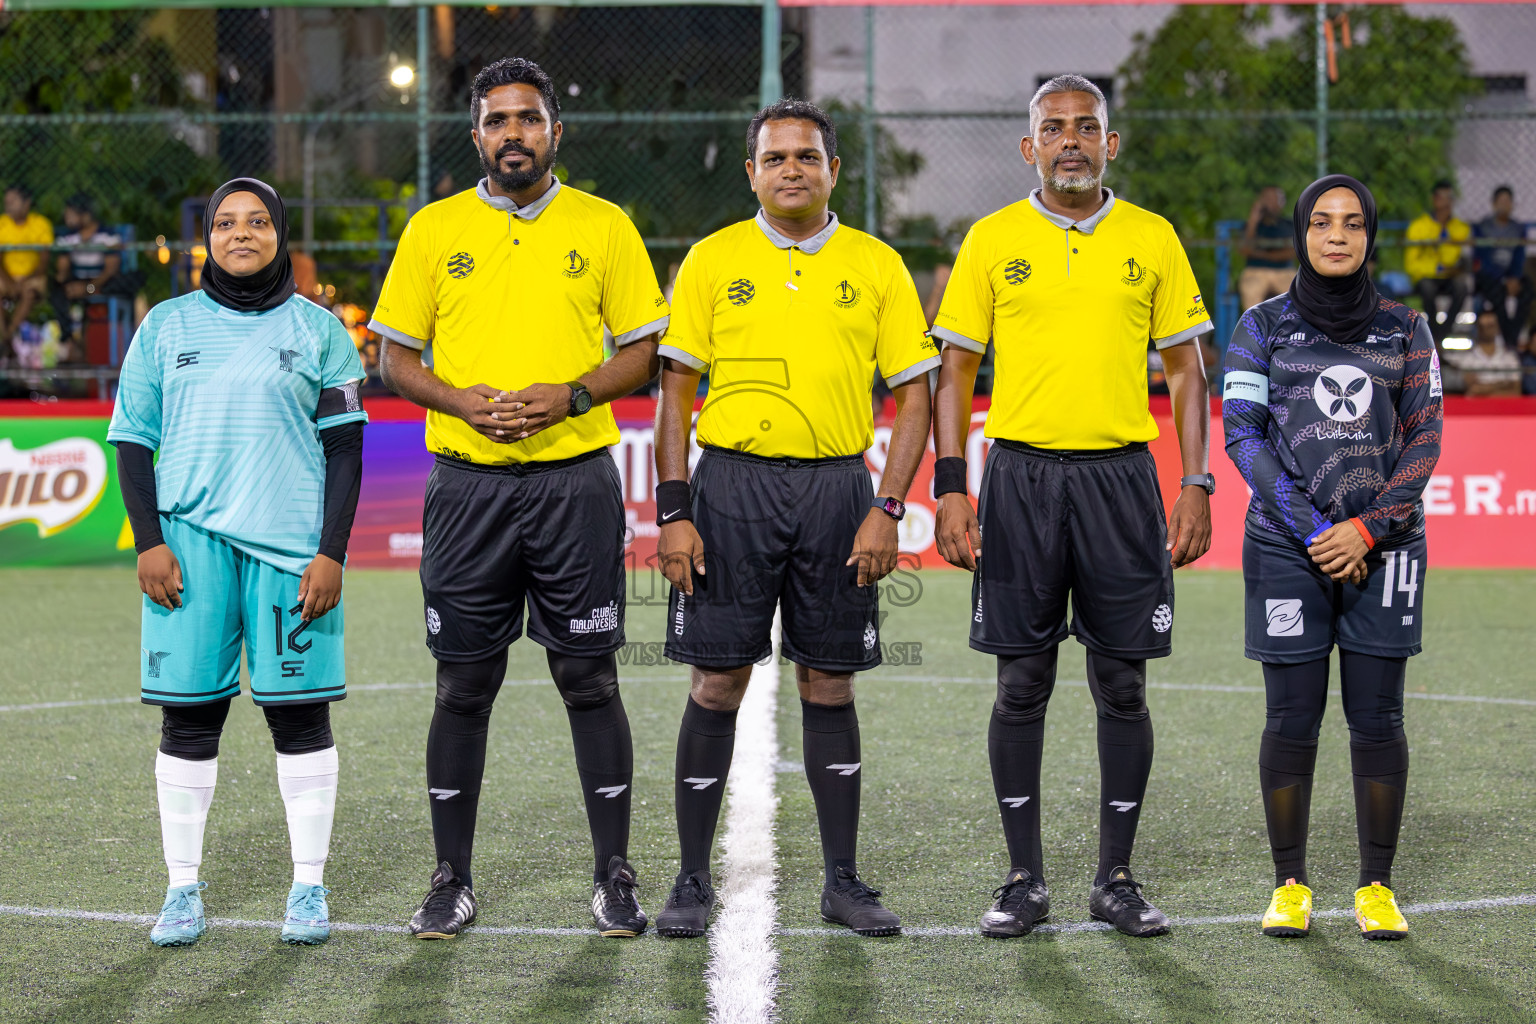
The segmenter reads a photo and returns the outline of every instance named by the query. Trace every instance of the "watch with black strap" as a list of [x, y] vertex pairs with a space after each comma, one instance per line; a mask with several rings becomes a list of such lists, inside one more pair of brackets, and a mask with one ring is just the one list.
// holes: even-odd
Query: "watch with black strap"
[[1209, 496], [1215, 493], [1215, 480], [1214, 475], [1208, 472], [1204, 474], [1189, 475], [1182, 477], [1180, 483], [1181, 487], [1196, 486], [1203, 488]]
[[579, 381], [571, 381], [566, 384], [571, 390], [570, 401], [568, 415], [572, 417], [580, 416], [590, 411], [593, 401], [591, 394], [587, 387]]
[[877, 496], [872, 503], [872, 508], [880, 510], [897, 522], [903, 519], [906, 510], [905, 503], [893, 497], [882, 498]]

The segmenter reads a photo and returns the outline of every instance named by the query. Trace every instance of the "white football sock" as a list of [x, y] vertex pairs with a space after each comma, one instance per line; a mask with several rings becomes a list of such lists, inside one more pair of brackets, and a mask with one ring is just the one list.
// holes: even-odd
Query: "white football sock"
[[285, 804], [293, 859], [295, 884], [321, 885], [332, 829], [339, 768], [337, 749], [334, 745], [323, 750], [297, 755], [276, 754], [277, 770], [280, 791]]
[[162, 834], [163, 849], [171, 888], [198, 882], [205, 826], [217, 778], [217, 758], [205, 760], [186, 760], [157, 751], [155, 770]]

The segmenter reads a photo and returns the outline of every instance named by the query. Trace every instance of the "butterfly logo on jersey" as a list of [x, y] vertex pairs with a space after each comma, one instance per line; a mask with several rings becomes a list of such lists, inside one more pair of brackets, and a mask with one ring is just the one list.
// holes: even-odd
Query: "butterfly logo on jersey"
[[577, 250], [573, 249], [564, 256], [564, 266], [561, 271], [567, 278], [577, 279], [588, 273], [589, 265], [587, 260]]
[[474, 269], [474, 260], [469, 253], [462, 251], [451, 256], [447, 262], [448, 273], [456, 279], [461, 279], [470, 275]]
[[1032, 273], [1032, 269], [1027, 260], [1020, 258], [1009, 261], [1004, 268], [1004, 278], [1009, 284], [1018, 285], [1026, 281]]
[[1373, 388], [1369, 375], [1355, 366], [1341, 364], [1330, 367], [1319, 374], [1313, 389], [1313, 397], [1321, 411], [1332, 420], [1343, 422], [1351, 422], [1361, 417], [1369, 409]]
[[842, 309], [850, 309], [857, 305], [861, 296], [861, 290], [851, 285], [845, 278], [837, 285], [838, 295], [833, 301], [835, 306]]
[[1145, 278], [1145, 269], [1133, 258], [1129, 258], [1122, 265], [1126, 271], [1122, 279], [1123, 283], [1133, 286], [1141, 284]]
[[297, 350], [279, 348], [268, 346], [269, 350], [276, 352], [279, 357], [279, 367], [281, 371], [291, 373], [293, 372], [293, 366], [294, 358], [300, 354]]
[[727, 297], [732, 304], [739, 306], [745, 306], [755, 297], [755, 288], [751, 281], [743, 278], [732, 282], [728, 288]]

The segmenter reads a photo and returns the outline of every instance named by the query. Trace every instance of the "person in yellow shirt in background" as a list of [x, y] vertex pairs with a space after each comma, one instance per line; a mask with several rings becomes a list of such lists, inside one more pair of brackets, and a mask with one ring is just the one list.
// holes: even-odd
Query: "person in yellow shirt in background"
[[[8, 320], [4, 308], [0, 305], [0, 341], [9, 345], [37, 302], [46, 292], [46, 250], [9, 250], [0, 255], [0, 301], [11, 300], [14, 306]], [[4, 193], [4, 211], [0, 218], [0, 246], [17, 245], [51, 245], [55, 239], [52, 226], [47, 218], [31, 210], [32, 194], [23, 185], [10, 185]]]
[[[1465, 249], [1471, 238], [1471, 226], [1453, 215], [1454, 185], [1442, 179], [1433, 186], [1431, 209], [1412, 222], [1407, 229], [1404, 266], [1427, 316], [1435, 344], [1439, 347], [1465, 303], [1467, 289], [1463, 278], [1466, 268]], [[1436, 299], [1443, 295], [1450, 297], [1450, 307], [1443, 315], [1436, 310]]]

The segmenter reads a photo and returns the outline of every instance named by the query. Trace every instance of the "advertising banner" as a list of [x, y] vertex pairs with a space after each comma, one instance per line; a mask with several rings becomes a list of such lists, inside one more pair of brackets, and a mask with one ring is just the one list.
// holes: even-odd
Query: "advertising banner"
[[[6, 416], [0, 409], [0, 566], [132, 562], [132, 540], [117, 485], [114, 454], [104, 440], [110, 406], [90, 407], [90, 416]], [[1536, 420], [1523, 403], [1468, 399], [1446, 418], [1441, 460], [1424, 493], [1432, 565], [1444, 567], [1536, 568], [1536, 437]], [[420, 558], [422, 495], [434, 457], [425, 450], [420, 410], [398, 399], [367, 400], [371, 421], [365, 432], [364, 478], [348, 564], [415, 570]], [[630, 567], [641, 570], [653, 561], [658, 530], [654, 523], [653, 401], [628, 398], [614, 404], [622, 438], [612, 451], [621, 479], [628, 523]], [[1248, 490], [1222, 450], [1222, 421], [1213, 415], [1211, 466], [1218, 482], [1213, 509], [1213, 546], [1198, 567], [1239, 569]], [[899, 538], [908, 566], [945, 567], [934, 546], [935, 504], [931, 496], [932, 453], [928, 453], [913, 484]], [[1161, 436], [1152, 445], [1168, 508], [1176, 498], [1181, 467], [1172, 419], [1165, 400], [1154, 409]], [[989, 443], [983, 434], [986, 402], [978, 399], [966, 450], [972, 497], [977, 492]], [[890, 409], [876, 420], [875, 441], [865, 457], [877, 486], [890, 436]]]
[[107, 419], [103, 417], [0, 419], [0, 566], [89, 564], [116, 561], [131, 563], [133, 556], [131, 531], [126, 530], [126, 515], [118, 487], [114, 451], [106, 441]]

